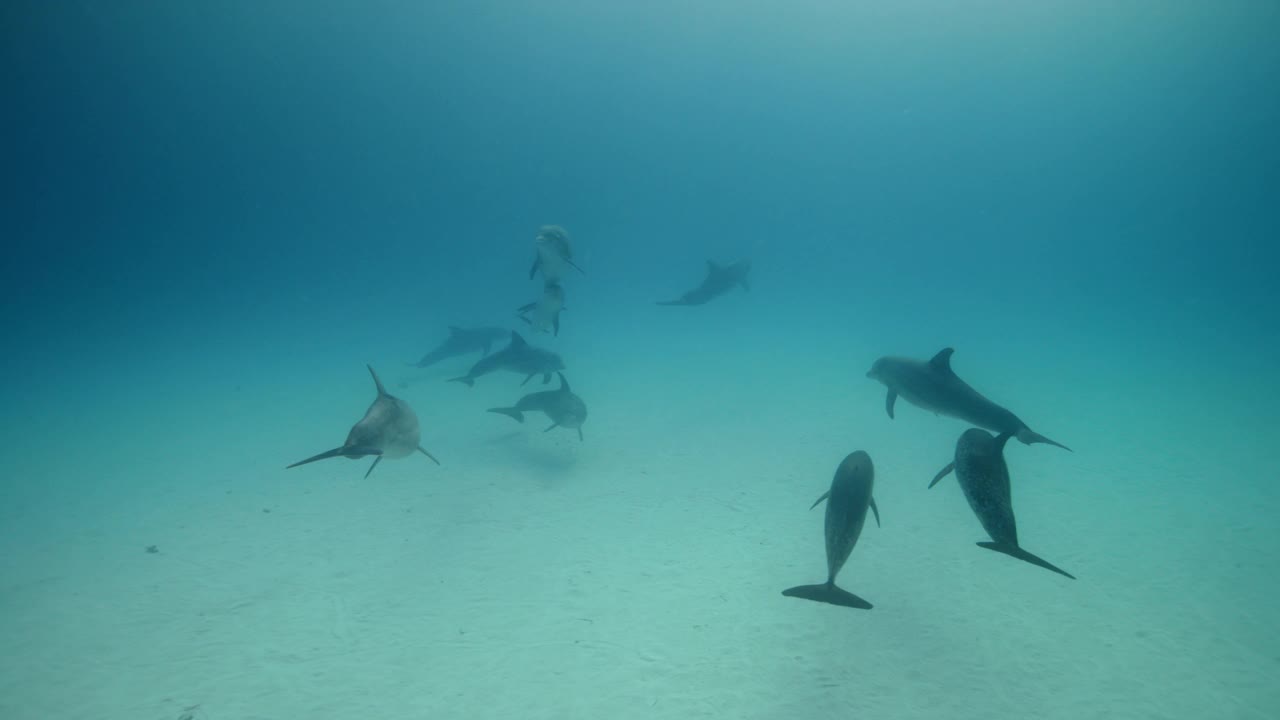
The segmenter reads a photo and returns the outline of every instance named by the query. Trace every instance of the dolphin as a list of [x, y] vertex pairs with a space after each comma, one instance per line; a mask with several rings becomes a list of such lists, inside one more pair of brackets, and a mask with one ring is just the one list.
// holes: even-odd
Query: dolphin
[[900, 396], [920, 408], [965, 421], [998, 433], [1008, 432], [1025, 444], [1044, 443], [1071, 450], [1065, 446], [1033, 431], [1019, 418], [1010, 411], [986, 398], [958, 377], [952, 370], [950, 360], [955, 349], [945, 347], [927, 362], [907, 358], [883, 357], [875, 361], [867, 376], [882, 383], [887, 387], [886, 410], [890, 418], [894, 417], [895, 400]]
[[523, 385], [536, 375], [543, 375], [543, 384], [549, 383], [552, 374], [566, 367], [558, 354], [529, 345], [517, 332], [511, 331], [508, 347], [483, 358], [475, 363], [465, 376], [453, 378], [449, 382], [461, 382], [473, 387], [477, 378], [498, 370], [504, 370], [526, 375]]
[[455, 326], [449, 326], [449, 336], [435, 348], [422, 357], [417, 363], [410, 364], [414, 367], [425, 368], [445, 359], [477, 351], [485, 355], [489, 354], [493, 343], [507, 336], [508, 331], [502, 328], [492, 327], [466, 328]]
[[517, 309], [517, 314], [537, 332], [546, 332], [553, 329], [553, 335], [557, 337], [560, 327], [560, 313], [564, 308], [564, 290], [558, 282], [547, 281], [544, 286], [544, 291], [539, 300], [525, 305]]
[[842, 606], [861, 609], [872, 609], [871, 603], [835, 585], [835, 578], [846, 562], [861, 533], [869, 506], [875, 515], [878, 527], [880, 522], [878, 510], [872, 495], [874, 480], [874, 468], [870, 457], [865, 451], [857, 451], [847, 455], [836, 471], [830, 489], [815, 501], [811, 509], [826, 499], [825, 535], [828, 577], [824, 584], [798, 586], [783, 591], [783, 596], [796, 597]]
[[439, 461], [419, 444], [420, 434], [418, 419], [408, 404], [388, 393], [371, 366], [367, 366], [376, 386], [377, 396], [364, 415], [351, 429], [345, 443], [341, 446], [287, 466], [288, 469], [320, 460], [341, 456], [353, 459], [372, 455], [374, 459], [364, 477], [368, 477], [383, 458], [397, 459], [405, 457], [417, 450], [439, 465]]
[[701, 305], [739, 286], [749, 292], [750, 288], [747, 277], [751, 269], [751, 262], [744, 260], [736, 261], [727, 265], [721, 265], [708, 259], [707, 264], [707, 273], [703, 281], [698, 287], [683, 294], [679, 299], [672, 301], [659, 301], [657, 305]]
[[956, 445], [954, 461], [942, 469], [929, 484], [930, 489], [954, 469], [958, 481], [971, 508], [988, 534], [994, 542], [977, 542], [978, 546], [1006, 554], [1073, 579], [1074, 576], [1019, 547], [1015, 518], [1012, 505], [1010, 476], [1003, 452], [1011, 433], [1005, 432], [993, 438], [987, 431], [973, 427], [961, 435]]
[[581, 427], [587, 416], [587, 408], [581, 398], [572, 392], [562, 372], [557, 373], [561, 382], [558, 390], [532, 393], [524, 396], [513, 407], [491, 408], [488, 412], [503, 414], [523, 423], [525, 412], [542, 412], [553, 422], [544, 432], [560, 427], [577, 430], [580, 440], [584, 439]]
[[583, 270], [573, 262], [568, 233], [561, 226], [549, 225], [540, 228], [535, 240], [536, 251], [535, 258], [529, 272], [529, 279], [533, 278], [540, 269], [543, 274], [544, 280], [548, 282], [558, 282], [566, 273], [566, 268], [571, 267], [584, 274]]

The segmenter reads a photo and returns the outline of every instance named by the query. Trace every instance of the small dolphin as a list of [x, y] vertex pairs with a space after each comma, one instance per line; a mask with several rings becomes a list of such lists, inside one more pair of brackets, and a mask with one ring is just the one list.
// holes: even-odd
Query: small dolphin
[[384, 457], [394, 459], [403, 458], [417, 450], [439, 465], [439, 461], [419, 444], [420, 434], [418, 419], [412, 409], [403, 401], [388, 393], [371, 366], [367, 366], [376, 386], [377, 396], [361, 420], [352, 427], [345, 442], [342, 446], [287, 466], [291, 468], [320, 460], [341, 456], [354, 459], [366, 456], [374, 456], [374, 460], [365, 475], [366, 479]]
[[930, 489], [954, 469], [968, 503], [993, 542], [978, 542], [977, 546], [997, 551], [1074, 579], [1073, 575], [1022, 549], [1018, 543], [1015, 517], [1012, 506], [1010, 474], [1002, 451], [1012, 434], [1007, 432], [993, 438], [986, 430], [971, 428], [961, 435], [956, 445], [954, 461], [941, 470], [930, 483]]
[[1065, 446], [1033, 431], [1019, 418], [1010, 411], [986, 398], [962, 380], [952, 371], [950, 361], [954, 349], [946, 347], [927, 362], [904, 358], [883, 357], [875, 361], [867, 376], [882, 383], [887, 387], [886, 410], [890, 418], [894, 417], [895, 401], [899, 395], [918, 407], [961, 420], [1000, 433], [1008, 432], [1025, 444], [1044, 443], [1071, 450]]
[[548, 225], [540, 228], [535, 240], [536, 254], [529, 273], [531, 280], [540, 269], [546, 282], [558, 282], [566, 273], [566, 267], [572, 267], [585, 275], [583, 270], [572, 261], [572, 252], [567, 231], [556, 225]]
[[581, 398], [572, 392], [562, 372], [558, 374], [560, 381], [559, 390], [537, 392], [526, 395], [519, 400], [514, 407], [492, 408], [487, 412], [503, 414], [523, 423], [524, 419], [523, 413], [536, 411], [544, 413], [553, 422], [544, 432], [560, 427], [577, 430], [580, 440], [584, 439], [581, 427], [587, 416], [587, 408]]
[[799, 586], [782, 591], [784, 596], [797, 597], [842, 606], [861, 609], [871, 609], [872, 605], [867, 601], [836, 586], [835, 578], [847, 560], [861, 533], [869, 506], [874, 512], [878, 527], [880, 522], [878, 511], [873, 497], [874, 469], [870, 456], [865, 451], [857, 451], [848, 455], [837, 469], [830, 489], [815, 501], [811, 509], [826, 499], [825, 533], [828, 579], [824, 584]]
[[525, 375], [523, 385], [536, 375], [543, 375], [543, 384], [549, 383], [553, 373], [565, 369], [565, 365], [558, 354], [529, 345], [517, 332], [511, 331], [510, 342], [506, 348], [485, 357], [476, 362], [465, 376], [453, 378], [449, 382], [461, 382], [473, 387], [477, 378], [498, 370], [504, 370]]
[[564, 290], [558, 282], [547, 281], [544, 286], [544, 291], [539, 300], [525, 305], [517, 309], [517, 314], [537, 332], [546, 332], [553, 329], [553, 335], [557, 337], [560, 327], [560, 313], [564, 308]]
[[449, 337], [411, 366], [425, 368], [445, 359], [477, 351], [488, 356], [493, 343], [507, 336], [508, 331], [502, 328], [492, 327], [466, 328], [455, 326], [449, 326]]
[[739, 285], [748, 292], [750, 288], [747, 278], [751, 268], [751, 262], [740, 260], [724, 266], [708, 259], [706, 277], [698, 287], [683, 294], [680, 299], [672, 301], [659, 301], [657, 305], [700, 305], [728, 292]]

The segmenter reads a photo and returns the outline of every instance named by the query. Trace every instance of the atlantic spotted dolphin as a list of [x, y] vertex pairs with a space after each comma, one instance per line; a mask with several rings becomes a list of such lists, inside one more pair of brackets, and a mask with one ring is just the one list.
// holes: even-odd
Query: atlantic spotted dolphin
[[544, 332], [553, 331], [553, 335], [557, 336], [560, 328], [560, 314], [564, 307], [564, 290], [558, 282], [547, 281], [544, 286], [544, 291], [537, 301], [525, 305], [517, 309], [519, 316], [537, 332]]
[[1005, 433], [993, 438], [986, 430], [971, 428], [961, 435], [956, 446], [954, 460], [937, 474], [929, 485], [930, 489], [954, 469], [956, 476], [970, 507], [993, 542], [977, 542], [978, 546], [1000, 552], [1074, 579], [1074, 576], [1020, 547], [1012, 504], [1010, 475], [1003, 452], [1011, 433]]
[[860, 536], [868, 508], [874, 512], [879, 527], [879, 515], [873, 498], [874, 468], [870, 457], [865, 451], [857, 451], [847, 455], [836, 471], [830, 489], [815, 501], [813, 508], [826, 499], [827, 505], [824, 525], [828, 578], [824, 584], [798, 586], [783, 591], [783, 596], [796, 597], [842, 606], [861, 609], [872, 609], [871, 603], [835, 585], [835, 579], [847, 560]]
[[508, 331], [502, 328], [492, 327], [465, 328], [450, 325], [448, 337], [435, 348], [426, 354], [412, 366], [420, 368], [425, 368], [445, 359], [478, 351], [483, 355], [489, 354], [493, 343], [507, 337]]
[[708, 259], [706, 276], [698, 287], [683, 294], [679, 299], [672, 301], [659, 301], [657, 305], [701, 305], [728, 292], [736, 287], [740, 286], [745, 290], [751, 290], [747, 278], [751, 268], [751, 263], [745, 260], [737, 261], [727, 265], [721, 265]]
[[370, 365], [369, 370], [376, 387], [377, 396], [362, 418], [351, 428], [345, 443], [341, 446], [287, 466], [291, 468], [320, 460], [341, 456], [351, 459], [373, 456], [374, 460], [365, 475], [366, 479], [383, 458], [397, 459], [405, 457], [416, 451], [421, 452], [438, 465], [439, 461], [419, 444], [420, 438], [419, 422], [413, 410], [403, 401], [389, 394]]
[[882, 383], [887, 387], [886, 410], [890, 418], [894, 417], [895, 400], [900, 396], [920, 408], [965, 421], [998, 433], [1009, 433], [1025, 444], [1044, 443], [1071, 450], [1065, 446], [1033, 431], [1014, 413], [986, 398], [958, 377], [951, 368], [952, 348], [945, 348], [928, 361], [894, 357], [883, 357], [875, 361], [867, 376]]
[[465, 376], [451, 378], [450, 382], [461, 382], [469, 386], [474, 386], [475, 380], [484, 375], [500, 370], [526, 375], [523, 385], [536, 375], [542, 375], [544, 384], [549, 383], [552, 375], [566, 367], [558, 354], [530, 345], [517, 332], [511, 331], [508, 347], [483, 358], [476, 362]]
[[529, 279], [533, 278], [540, 270], [546, 282], [558, 282], [566, 273], [569, 266], [584, 274], [583, 270], [573, 262], [568, 233], [561, 226], [549, 225], [540, 227], [535, 240], [536, 255], [529, 273]]
[[563, 374], [559, 372], [560, 386], [558, 390], [532, 393], [524, 396], [513, 407], [491, 408], [489, 412], [506, 415], [522, 423], [526, 412], [542, 412], [553, 422], [544, 432], [560, 427], [577, 430], [580, 440], [583, 440], [582, 426], [587, 417], [587, 407], [580, 397], [573, 393]]

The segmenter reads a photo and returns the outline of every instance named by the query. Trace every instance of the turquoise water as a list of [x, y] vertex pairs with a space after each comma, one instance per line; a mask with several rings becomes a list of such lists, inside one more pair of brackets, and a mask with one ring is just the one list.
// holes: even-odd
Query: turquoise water
[[[0, 716], [7, 718], [764, 718], [876, 716], [882, 718], [1268, 718], [1280, 715], [1280, 593], [1278, 309], [1280, 8], [1269, 3], [828, 3], [792, 3], [174, 3], [12, 2], [0, 10], [4, 116], [2, 427], [11, 445], [0, 461]], [[967, 425], [904, 403], [887, 419], [883, 387], [864, 374], [884, 354], [926, 359], [949, 346], [958, 375], [1073, 451], [1012, 443], [1006, 451], [1023, 545], [1077, 575], [1075, 582], [972, 546], [985, 538], [954, 479], [926, 490]], [[508, 373], [452, 384], [478, 355], [410, 369], [454, 325], [507, 327], [564, 356], [565, 373], [590, 410], [583, 437], [484, 412], [543, 387]], [[848, 452], [870, 453], [883, 528], [866, 527], [838, 582], [876, 605], [861, 611], [781, 597], [782, 589], [824, 579], [823, 511], [809, 509]], [[420, 455], [385, 462], [365, 481], [366, 460], [284, 466], [337, 445], [375, 396], [365, 363], [415, 412], [438, 467]], [[527, 275], [539, 226], [564, 225], [584, 274], [567, 276], [560, 335], [532, 334], [514, 314], [542, 291]], [[750, 285], [699, 307], [657, 307], [701, 281], [707, 260], [751, 259]]]

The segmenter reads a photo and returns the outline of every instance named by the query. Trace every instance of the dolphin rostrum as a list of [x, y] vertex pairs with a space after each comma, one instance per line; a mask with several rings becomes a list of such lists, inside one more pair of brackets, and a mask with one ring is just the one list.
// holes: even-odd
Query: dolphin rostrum
[[560, 386], [558, 390], [532, 393], [524, 396], [513, 407], [491, 408], [489, 412], [503, 414], [523, 423], [525, 412], [542, 412], [553, 422], [544, 432], [560, 427], [577, 430], [580, 440], [583, 440], [582, 426], [587, 416], [587, 408], [581, 398], [572, 392], [563, 374], [559, 372]]
[[445, 359], [477, 351], [484, 355], [489, 354], [493, 343], [506, 337], [509, 332], [503, 328], [491, 327], [467, 328], [450, 325], [448, 337], [435, 348], [422, 357], [418, 362], [413, 364], [414, 367], [425, 368]]
[[827, 581], [823, 584], [799, 586], [782, 591], [784, 596], [797, 597], [842, 606], [861, 609], [871, 609], [872, 605], [867, 601], [835, 585], [835, 578], [844, 565], [860, 536], [868, 508], [872, 509], [879, 527], [879, 514], [873, 498], [874, 468], [870, 457], [865, 451], [857, 451], [848, 455], [837, 469], [830, 489], [815, 501], [813, 508], [826, 499], [825, 539], [828, 573]]
[[483, 358], [476, 362], [465, 376], [451, 378], [450, 382], [461, 382], [474, 387], [475, 379], [501, 369], [526, 376], [523, 385], [536, 375], [542, 375], [544, 384], [549, 383], [553, 373], [566, 368], [559, 354], [529, 345], [517, 332], [511, 331], [510, 341], [507, 347]]
[[560, 313], [564, 308], [564, 290], [558, 282], [549, 281], [544, 284], [544, 291], [539, 300], [525, 305], [517, 309], [519, 316], [537, 332], [544, 332], [553, 331], [553, 335], [557, 336], [560, 328]]
[[958, 481], [971, 508], [988, 534], [994, 542], [978, 542], [978, 546], [1006, 554], [1073, 579], [1074, 576], [1020, 547], [1012, 504], [1010, 476], [1003, 451], [1011, 434], [1007, 432], [993, 438], [987, 431], [972, 427], [963, 433], [957, 442], [954, 460], [940, 471], [930, 484], [930, 489], [954, 469]]
[[739, 286], [746, 290], [750, 290], [747, 276], [751, 269], [751, 262], [744, 260], [736, 261], [727, 265], [721, 265], [708, 259], [706, 276], [698, 287], [683, 294], [679, 299], [672, 301], [659, 301], [657, 305], [701, 305]]
[[408, 404], [388, 393], [371, 366], [367, 366], [376, 386], [377, 396], [364, 415], [351, 429], [345, 443], [341, 446], [287, 466], [291, 468], [320, 460], [341, 456], [354, 459], [371, 455], [375, 458], [365, 475], [366, 479], [383, 458], [397, 459], [405, 457], [417, 450], [439, 465], [439, 461], [419, 444], [420, 434], [418, 419]]
[[561, 226], [549, 225], [540, 228], [535, 240], [536, 254], [529, 273], [529, 279], [533, 278], [540, 269], [543, 274], [544, 280], [548, 282], [557, 282], [565, 275], [567, 267], [571, 267], [584, 274], [583, 270], [573, 262], [568, 233]]
[[1010, 411], [983, 396], [956, 375], [951, 368], [952, 348], [945, 348], [927, 362], [907, 358], [883, 357], [875, 361], [867, 376], [882, 383], [887, 387], [886, 410], [890, 418], [894, 417], [895, 400], [900, 396], [920, 408], [965, 421], [998, 433], [1009, 433], [1025, 444], [1044, 443], [1071, 450], [1065, 446], [1033, 431], [1019, 418]]

